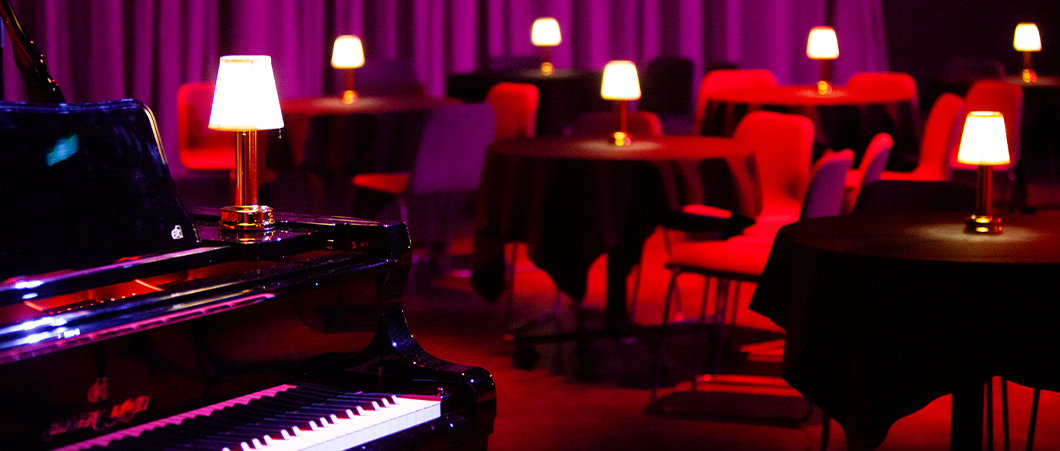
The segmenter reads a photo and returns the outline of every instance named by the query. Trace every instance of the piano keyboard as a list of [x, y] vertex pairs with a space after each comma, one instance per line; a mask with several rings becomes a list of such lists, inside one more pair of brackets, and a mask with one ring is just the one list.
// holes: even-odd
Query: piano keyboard
[[110, 451], [131, 450], [292, 451], [343, 451], [441, 417], [440, 400], [435, 397], [401, 396], [386, 394], [351, 393], [318, 386], [282, 385], [245, 396], [116, 432], [54, 450], [59, 451], [105, 450]]

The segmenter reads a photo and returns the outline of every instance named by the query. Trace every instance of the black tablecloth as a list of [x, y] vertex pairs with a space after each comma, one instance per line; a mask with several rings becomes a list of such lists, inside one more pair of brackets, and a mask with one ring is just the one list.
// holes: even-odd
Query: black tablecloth
[[818, 94], [815, 88], [796, 86], [779, 86], [732, 90], [713, 94], [705, 106], [701, 134], [708, 136], [732, 136], [740, 120], [749, 113], [760, 109], [806, 116], [813, 121], [815, 128], [814, 159], [819, 158], [827, 149], [838, 150], [849, 148], [855, 152], [855, 166], [860, 165], [860, 159], [869, 143], [877, 133], [886, 132], [895, 140], [886, 168], [890, 170], [910, 170], [918, 164], [920, 133], [919, 113], [915, 107], [915, 98], [896, 98], [894, 94], [869, 90], [859, 91], [837, 88], [825, 95]]
[[447, 97], [462, 99], [466, 102], [480, 102], [485, 100], [488, 90], [501, 81], [535, 84], [539, 90], [539, 103], [535, 131], [537, 136], [561, 136], [565, 128], [586, 112], [597, 111], [606, 111], [613, 108], [611, 103], [600, 98], [601, 72], [578, 70], [557, 70], [551, 75], [543, 75], [539, 69], [527, 70], [479, 72], [460, 74], [452, 74], [447, 77], [446, 92]]
[[619, 148], [600, 138], [542, 138], [494, 143], [488, 150], [479, 198], [474, 241], [472, 285], [488, 300], [497, 300], [504, 289], [505, 242], [526, 242], [531, 262], [548, 273], [562, 291], [578, 301], [584, 298], [589, 268], [595, 259], [607, 252], [609, 260], [608, 309], [624, 313], [625, 284], [612, 284], [611, 277], [622, 280], [639, 260], [642, 244], [658, 225], [667, 211], [687, 202], [705, 203], [734, 211], [738, 215], [754, 218], [761, 209], [753, 154], [731, 139], [677, 136], [635, 138], [632, 147]]
[[[1003, 217], [1004, 233], [997, 236], [965, 235], [962, 213], [891, 213], [850, 215], [802, 221], [780, 229], [750, 306], [787, 330], [782, 375], [794, 387], [843, 426], [851, 450], [871, 449], [881, 444], [893, 422], [920, 409], [941, 396], [978, 384], [979, 390], [990, 377], [1000, 375], [1020, 384], [1054, 390], [1060, 389], [1060, 334], [1056, 333], [1060, 311], [1055, 282], [1060, 269], [1060, 217], [1010, 214]], [[974, 431], [972, 441], [979, 444], [981, 431]]]

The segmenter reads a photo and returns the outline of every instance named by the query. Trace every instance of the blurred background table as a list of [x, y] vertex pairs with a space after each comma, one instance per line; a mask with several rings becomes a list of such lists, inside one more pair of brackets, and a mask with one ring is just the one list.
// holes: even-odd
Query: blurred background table
[[[265, 165], [281, 176], [308, 177], [306, 189], [285, 189], [274, 183], [270, 201], [283, 206], [288, 205], [287, 211], [321, 214], [350, 215], [353, 190], [349, 179], [358, 173], [406, 171], [410, 169], [427, 115], [432, 108], [462, 103], [457, 99], [409, 95], [392, 97], [361, 97], [351, 104], [344, 104], [339, 97], [299, 98], [280, 100], [285, 126], [279, 140], [269, 140]], [[303, 199], [292, 199], [297, 193], [303, 194]]]
[[828, 149], [839, 151], [850, 147], [855, 153], [855, 167], [860, 164], [860, 159], [872, 137], [881, 132], [890, 134], [894, 143], [887, 166], [888, 170], [910, 170], [917, 165], [920, 136], [920, 122], [915, 99], [898, 97], [890, 92], [866, 90], [851, 90], [835, 86], [830, 93], [822, 95], [817, 93], [816, 87], [802, 86], [778, 86], [727, 90], [710, 95], [704, 111], [701, 134], [708, 136], [732, 136], [740, 120], [749, 113], [760, 109], [806, 116], [813, 121], [815, 128], [814, 161]]
[[1054, 277], [1060, 270], [1060, 218], [1054, 215], [1004, 214], [1004, 234], [992, 236], [963, 233], [965, 213], [893, 213], [855, 214], [801, 221], [780, 229], [750, 306], [786, 330], [782, 377], [801, 393], [842, 425], [850, 450], [873, 449], [883, 441], [891, 425], [942, 396], [954, 394], [950, 449], [982, 449], [983, 385], [997, 374], [1019, 384], [1051, 390], [1060, 389], [1060, 362], [1051, 357], [1060, 354], [1060, 337], [1055, 332], [1060, 311]]
[[610, 325], [626, 322], [626, 278], [633, 266], [639, 262], [644, 242], [655, 230], [666, 213], [684, 203], [698, 202], [727, 209], [751, 219], [758, 215], [761, 205], [753, 153], [731, 139], [682, 136], [636, 137], [630, 147], [618, 147], [602, 138], [543, 138], [496, 142], [488, 150], [479, 194], [472, 262], [472, 284], [487, 300], [498, 300], [504, 289], [505, 243], [526, 242], [530, 261], [549, 274], [559, 289], [577, 301], [584, 299], [589, 268], [598, 257], [607, 253], [607, 318]]
[[500, 82], [530, 83], [536, 85], [540, 94], [536, 126], [536, 136], [561, 136], [565, 128], [586, 112], [613, 109], [612, 103], [601, 100], [600, 93], [602, 73], [595, 71], [564, 69], [558, 69], [551, 75], [543, 75], [539, 69], [523, 69], [521, 70], [507, 70], [487, 71], [449, 75], [446, 80], [446, 96], [469, 102], [479, 102], [484, 101], [489, 88]]

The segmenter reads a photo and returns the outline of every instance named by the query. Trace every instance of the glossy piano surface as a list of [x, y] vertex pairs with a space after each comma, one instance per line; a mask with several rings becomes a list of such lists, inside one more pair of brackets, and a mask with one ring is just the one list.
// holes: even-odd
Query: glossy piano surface
[[[202, 242], [196, 248], [77, 270], [11, 278], [0, 284], [0, 399], [0, 433], [22, 449], [54, 449], [275, 386], [308, 381], [349, 390], [440, 396], [446, 423], [458, 422], [460, 427], [446, 432], [446, 440], [484, 449], [494, 416], [493, 382], [486, 370], [436, 360], [413, 341], [401, 313], [401, 299], [409, 266], [408, 236], [403, 224], [370, 222], [353, 219], [278, 215], [280, 225], [265, 241], [245, 242], [216, 230], [216, 218], [203, 211], [193, 217]], [[404, 440], [414, 444], [440, 438], [408, 432]]]

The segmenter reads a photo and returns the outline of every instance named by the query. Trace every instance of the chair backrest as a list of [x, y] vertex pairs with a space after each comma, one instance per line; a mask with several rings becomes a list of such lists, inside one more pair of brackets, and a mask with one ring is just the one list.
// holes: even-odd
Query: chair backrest
[[[215, 82], [210, 81], [185, 83], [178, 88], [177, 97], [178, 154], [183, 165], [191, 169], [234, 169], [233, 137], [230, 133], [208, 129], [208, 125], [212, 104]], [[209, 149], [224, 149], [224, 152], [210, 152]]]
[[469, 192], [479, 187], [487, 147], [494, 141], [496, 120], [494, 110], [487, 102], [474, 103], [439, 107], [432, 110], [424, 126], [420, 143], [410, 177], [408, 192], [412, 194], [423, 194], [447, 192]]
[[418, 76], [411, 60], [405, 59], [395, 59], [391, 60], [367, 60], [362, 68], [355, 69], [355, 86], [359, 96], [427, 96], [427, 90]]
[[703, 115], [708, 99], [715, 93], [726, 90], [759, 87], [770, 87], [777, 86], [778, 82], [773, 73], [766, 69], [718, 69], [706, 73], [701, 82], [694, 117], [692, 135], [701, 135]]
[[809, 183], [814, 129], [812, 122], [804, 116], [759, 110], [746, 115], [738, 125], [734, 133], [734, 139], [739, 140], [754, 152], [761, 187], [763, 211], [770, 209], [776, 205], [798, 205], [802, 200]]
[[[590, 112], [581, 115], [570, 127], [570, 136], [607, 136], [618, 130], [619, 120], [617, 113], [613, 112]], [[639, 136], [658, 136], [663, 134], [662, 122], [655, 113], [647, 111], [638, 111], [627, 115], [627, 131], [635, 138]]]
[[841, 213], [846, 175], [853, 166], [854, 154], [851, 150], [846, 149], [839, 152], [830, 152], [821, 157], [814, 165], [811, 179], [801, 206], [800, 219], [808, 219], [826, 216], [833, 216]]
[[898, 72], [859, 72], [851, 76], [848, 80], [846, 88], [852, 90], [872, 90], [888, 92], [893, 92], [895, 95], [911, 99], [915, 108], [917, 104], [917, 88], [915, 80], [912, 76], [906, 73]]
[[862, 187], [875, 181], [880, 180], [882, 172], [884, 171], [890, 152], [893, 147], [893, 140], [889, 134], [885, 133], [877, 133], [870, 142], [863, 157], [861, 164], [858, 169], [862, 177], [857, 186]]
[[[973, 83], [965, 98], [965, 114], [974, 111], [1000, 111], [1004, 117], [1009, 146], [1010, 164], [994, 166], [995, 170], [1006, 170], [1016, 165], [1019, 159], [1023, 101], [1022, 87], [1018, 85], [1001, 81], [985, 80]], [[951, 152], [951, 166], [955, 168], [974, 169], [974, 166], [957, 162], [957, 152]], [[962, 132], [965, 121], [963, 117], [959, 122]]]
[[535, 136], [535, 127], [540, 94], [537, 86], [529, 83], [501, 82], [494, 85], [488, 90], [485, 101], [493, 107], [496, 115], [496, 140], [506, 140], [520, 138], [530, 138]]
[[920, 157], [916, 172], [923, 175], [925, 180], [949, 180], [951, 171], [950, 160], [951, 154], [956, 148], [963, 123], [965, 107], [964, 99], [958, 95], [951, 93], [943, 93], [935, 101], [925, 122], [920, 151]]
[[880, 180], [864, 186], [854, 205], [853, 213], [872, 212], [921, 211], [958, 211], [973, 212], [976, 207], [976, 190], [972, 186], [957, 182], [939, 181]]

